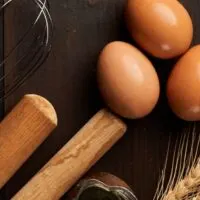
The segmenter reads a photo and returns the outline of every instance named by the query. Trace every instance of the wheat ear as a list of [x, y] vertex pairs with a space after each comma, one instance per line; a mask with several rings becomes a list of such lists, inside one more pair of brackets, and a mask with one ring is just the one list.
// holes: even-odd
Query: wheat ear
[[[155, 195], [153, 200], [200, 200], [200, 158], [199, 154], [200, 148], [200, 135], [196, 131], [196, 125], [195, 123], [188, 129], [190, 130], [186, 129], [181, 133], [181, 137], [177, 137], [177, 141], [176, 142], [175, 147], [169, 144], [165, 163]], [[169, 149], [173, 149], [172, 164], [168, 163]], [[167, 181], [166, 180], [166, 175], [167, 173], [166, 168], [171, 167], [171, 172]]]
[[[179, 165], [181, 165], [182, 170], [180, 170], [175, 182], [173, 181], [169, 181], [170, 188], [169, 186], [167, 190], [168, 191], [165, 191], [161, 199], [162, 200], [200, 200], [200, 160], [199, 153], [200, 139], [200, 135], [197, 136], [195, 126], [195, 124], [192, 133], [192, 141], [189, 155], [187, 158], [187, 162], [180, 162]], [[187, 145], [184, 145], [184, 140], [179, 143], [183, 143], [184, 148], [185, 149], [180, 151], [185, 151], [184, 155], [186, 155], [188, 151], [187, 152], [186, 146], [188, 146], [189, 137], [188, 139], [188, 136], [186, 140]], [[172, 170], [172, 174], [176, 173], [174, 168], [174, 170]], [[196, 145], [194, 149], [194, 141], [196, 141]], [[179, 158], [176, 159], [179, 160]]]
[[192, 199], [190, 200], [200, 199], [199, 193], [200, 191], [200, 165], [199, 163], [195, 166], [197, 167], [192, 167], [192, 168], [187, 176], [179, 182], [177, 184], [173, 189], [172, 191], [171, 189], [163, 199], [164, 200], [187, 200]]

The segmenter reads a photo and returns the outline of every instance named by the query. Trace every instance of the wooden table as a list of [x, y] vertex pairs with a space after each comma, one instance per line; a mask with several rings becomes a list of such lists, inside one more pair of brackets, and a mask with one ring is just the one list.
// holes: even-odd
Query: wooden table
[[[47, 162], [87, 121], [87, 120], [103, 106], [96, 84], [96, 64], [98, 56], [102, 48], [109, 42], [115, 40], [122, 40], [132, 42], [127, 32], [123, 18], [124, 7], [126, 0], [50, 0], [51, 11], [55, 26], [55, 33], [52, 52], [46, 63], [19, 89], [4, 101], [4, 106], [7, 113], [18, 101], [25, 93], [36, 93], [42, 95], [51, 101], [57, 110], [59, 121], [59, 125], [57, 129], [47, 140], [34, 154], [2, 190], [2, 199], [7, 200], [15, 193]], [[104, 171], [112, 173], [126, 180], [132, 187], [139, 200], [145, 200], [152, 199], [155, 192], [158, 179], [165, 159], [166, 151], [170, 133], [172, 136], [172, 142], [176, 138], [177, 132], [188, 126], [188, 124], [176, 119], [168, 108], [165, 95], [165, 84], [169, 73], [175, 61], [163, 61], [151, 58], [161, 78], [162, 92], [159, 104], [151, 115], [143, 119], [134, 121], [126, 120], [128, 127], [128, 131], [124, 138], [102, 159], [98, 163], [91, 171]], [[195, 27], [194, 44], [200, 43], [200, 0], [181, 0], [192, 16]], [[19, 28], [17, 24], [10, 24], [16, 29]]]

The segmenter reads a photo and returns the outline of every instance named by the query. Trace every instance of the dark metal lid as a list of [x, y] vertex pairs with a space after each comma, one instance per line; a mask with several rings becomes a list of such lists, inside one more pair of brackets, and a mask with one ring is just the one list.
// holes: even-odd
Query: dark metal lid
[[77, 187], [79, 188], [79, 192], [78, 192], [76, 197], [72, 200], [137, 200], [137, 199], [133, 192], [127, 188], [126, 187], [116, 186], [109, 186], [99, 180], [95, 179], [88, 179], [80, 182]]

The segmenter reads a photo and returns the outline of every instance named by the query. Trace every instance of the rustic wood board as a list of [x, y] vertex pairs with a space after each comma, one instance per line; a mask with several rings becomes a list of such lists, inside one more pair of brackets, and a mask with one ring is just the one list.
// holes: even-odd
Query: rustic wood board
[[[52, 52], [44, 66], [30, 79], [19, 89], [15, 93], [5, 100], [5, 108], [8, 112], [16, 102], [26, 93], [35, 93], [40, 94], [49, 99], [53, 104], [58, 112], [59, 122], [58, 128], [27, 162], [2, 190], [4, 200], [8, 199], [15, 193], [49, 160], [86, 122], [92, 115], [100, 109], [103, 105], [96, 86], [96, 63], [100, 50], [109, 42], [115, 40], [123, 40], [131, 42], [123, 20], [123, 13], [126, 0], [50, 0], [51, 11], [55, 26], [55, 33]], [[178, 132], [189, 125], [175, 118], [167, 106], [165, 95], [165, 85], [169, 72], [175, 61], [162, 61], [151, 58], [161, 78], [162, 92], [159, 104], [152, 114], [144, 119], [133, 121], [126, 120], [128, 127], [128, 131], [125, 137], [102, 159], [98, 163], [91, 171], [104, 171], [112, 173], [126, 180], [131, 186], [140, 200], [152, 199], [155, 192], [158, 179], [164, 161], [170, 133], [174, 140]], [[200, 0], [182, 0], [182, 2], [189, 11], [192, 17], [195, 26], [194, 43], [195, 44], [200, 42]], [[5, 24], [18, 30], [18, 24]], [[10, 40], [7, 36], [6, 40]]]

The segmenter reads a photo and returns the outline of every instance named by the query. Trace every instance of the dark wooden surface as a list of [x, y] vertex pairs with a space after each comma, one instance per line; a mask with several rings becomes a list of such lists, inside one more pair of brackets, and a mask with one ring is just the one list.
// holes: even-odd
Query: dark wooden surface
[[[131, 42], [123, 20], [123, 13], [126, 0], [50, 0], [51, 11], [55, 26], [55, 33], [51, 55], [41, 69], [19, 89], [15, 93], [5, 100], [6, 113], [13, 107], [24, 94], [29, 93], [36, 93], [42, 95], [51, 101], [57, 110], [59, 121], [59, 125], [57, 129], [47, 140], [34, 154], [2, 190], [4, 200], [8, 199], [22, 187], [80, 128], [81, 128], [94, 113], [104, 106], [99, 95], [95, 80], [96, 74], [96, 64], [99, 53], [104, 46], [109, 42], [115, 40], [123, 40]], [[170, 134], [172, 134], [172, 141], [176, 137], [176, 133], [189, 124], [178, 120], [172, 114], [167, 105], [165, 95], [165, 85], [169, 72], [175, 61], [162, 61], [151, 58], [158, 72], [161, 79], [162, 91], [160, 102], [152, 114], [144, 119], [132, 121], [126, 120], [128, 127], [128, 131], [123, 139], [90, 170], [93, 171], [104, 171], [112, 173], [124, 179], [132, 188], [139, 199], [144, 200], [152, 199], [164, 160]], [[195, 26], [194, 43], [200, 42], [200, 0], [182, 0], [185, 6], [191, 14]], [[14, 28], [17, 29], [19, 25], [13, 24]]]
[[[0, 26], [0, 43], [3, 44], [3, 23], [4, 25], [3, 20], [3, 14], [0, 14], [0, 23], [1, 21]], [[3, 117], [4, 113], [4, 106], [3, 99], [1, 99], [0, 102], [0, 120]], [[3, 47], [4, 49], [3, 45], [0, 45], [0, 59], [2, 62], [3, 58]], [[4, 72], [4, 67], [2, 66], [0, 66], [0, 77], [3, 76]], [[3, 81], [0, 81], [0, 90], [3, 90], [4, 89], [4, 85]], [[0, 92], [0, 97], [2, 96], [2, 92]]]

